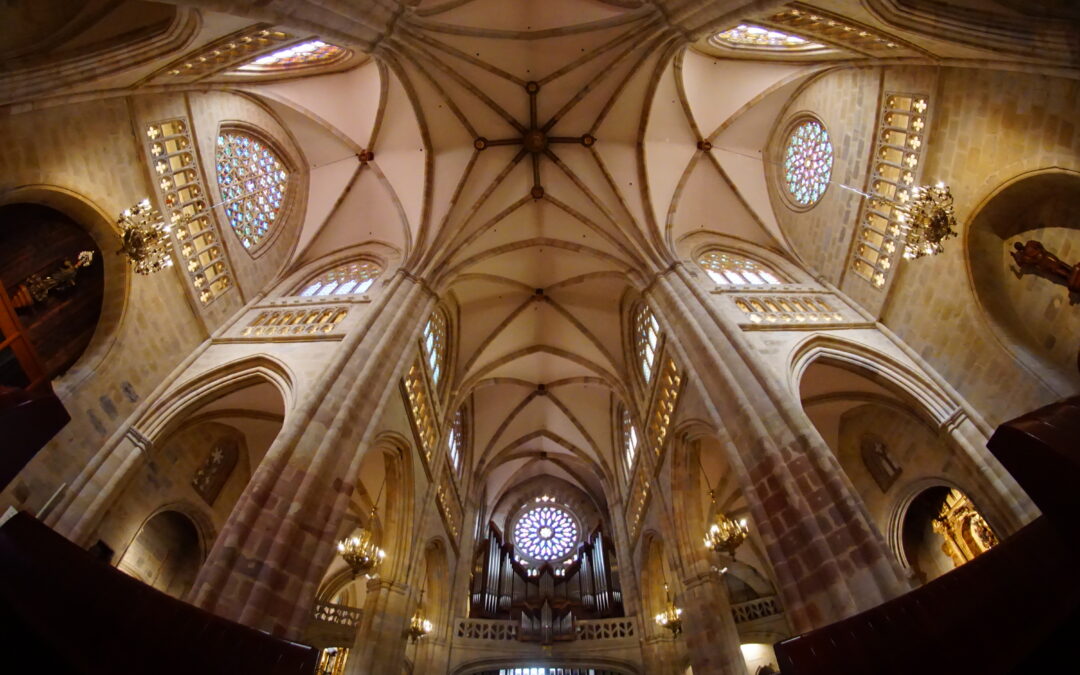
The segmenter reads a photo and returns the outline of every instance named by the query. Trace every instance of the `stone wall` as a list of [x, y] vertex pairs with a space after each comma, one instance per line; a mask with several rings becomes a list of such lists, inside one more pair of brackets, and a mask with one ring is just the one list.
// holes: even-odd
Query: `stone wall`
[[[1038, 373], [1023, 366], [997, 338], [972, 289], [963, 240], [977, 208], [993, 191], [1021, 174], [1048, 167], [1080, 170], [1080, 141], [1075, 118], [1080, 88], [1076, 82], [1031, 74], [978, 70], [944, 69], [941, 76], [933, 135], [925, 158], [924, 177], [949, 183], [955, 198], [961, 238], [949, 241], [942, 256], [901, 264], [881, 320], [926, 359], [947, 380], [994, 426], [1069, 393], [1055, 389]], [[1047, 282], [1041, 292], [1046, 303], [1064, 290]]]
[[[773, 210], [785, 235], [805, 264], [839, 286], [848, 253], [854, 224], [858, 216], [861, 196], [843, 185], [862, 191], [874, 137], [882, 72], [880, 68], [844, 68], [831, 71], [812, 81], [792, 99], [780, 119], [767, 148], [772, 164], [767, 170], [772, 187], [770, 194]], [[830, 184], [819, 202], [811, 208], [801, 211], [793, 209], [779, 192], [783, 187], [782, 159], [790, 124], [808, 111], [823, 121], [834, 149], [834, 160]]]
[[[0, 495], [0, 507], [14, 506], [36, 512], [60, 486], [71, 482], [93, 454], [133, 410], [205, 336], [188, 305], [181, 275], [170, 271], [144, 277], [114, 271], [118, 239], [112, 239], [108, 224], [93, 234], [106, 259], [106, 290], [127, 296], [118, 300], [107, 295], [99, 326], [87, 352], [54, 386], [73, 419]], [[111, 100], [49, 108], [25, 114], [0, 117], [0, 194], [5, 201], [16, 201], [29, 186], [43, 186], [43, 192], [32, 189], [33, 194], [59, 195], [65, 200], [55, 206], [67, 211], [67, 204], [78, 205], [104, 223], [152, 192], [125, 100]], [[87, 226], [86, 218], [75, 215], [75, 221]]]
[[[171, 507], [193, 518], [199, 527], [205, 556], [251, 476], [248, 448], [243, 434], [234, 427], [216, 422], [203, 422], [184, 427], [160, 446], [151, 450], [151, 456], [106, 514], [94, 538], [102, 540], [115, 551], [114, 564], [121, 558], [145, 521], [157, 511]], [[209, 505], [192, 485], [192, 480], [210, 452], [221, 442], [239, 443], [239, 454], [237, 462], [213, 503]]]

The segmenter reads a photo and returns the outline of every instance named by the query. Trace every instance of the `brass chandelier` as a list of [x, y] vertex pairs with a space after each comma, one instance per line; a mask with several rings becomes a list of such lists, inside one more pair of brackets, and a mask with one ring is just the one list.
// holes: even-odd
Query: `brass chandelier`
[[681, 615], [683, 610], [675, 605], [671, 595], [667, 584], [665, 582], [664, 586], [667, 603], [665, 609], [654, 617], [656, 623], [663, 628], [667, 629], [672, 633], [672, 637], [677, 637], [682, 631], [682, 622]]
[[748, 530], [746, 518], [737, 521], [721, 512], [717, 512], [714, 521], [710, 526], [704, 538], [705, 546], [715, 552], [725, 552], [733, 559], [738, 548], [748, 536]]
[[953, 208], [953, 198], [949, 187], [940, 182], [933, 186], [920, 186], [913, 189], [910, 200], [897, 207], [900, 222], [899, 226], [900, 232], [904, 239], [903, 258], [911, 260], [941, 253], [944, 249], [942, 243], [945, 239], [957, 236], [955, 215]]
[[135, 272], [142, 275], [148, 275], [172, 266], [173, 262], [170, 252], [170, 244], [169, 240], [170, 226], [165, 224], [159, 213], [152, 206], [149, 199], [145, 199], [120, 213], [116, 222], [121, 231], [121, 248], [119, 252], [126, 255]]
[[351, 569], [354, 577], [362, 574], [370, 578], [377, 573], [377, 568], [385, 557], [385, 552], [378, 546], [374, 533], [366, 528], [360, 528], [356, 533], [340, 540], [337, 545], [338, 554], [344, 559]]
[[407, 634], [411, 643], [415, 643], [420, 639], [430, 633], [433, 627], [432, 623], [423, 616], [423, 592], [421, 590], [420, 601], [407, 629]]

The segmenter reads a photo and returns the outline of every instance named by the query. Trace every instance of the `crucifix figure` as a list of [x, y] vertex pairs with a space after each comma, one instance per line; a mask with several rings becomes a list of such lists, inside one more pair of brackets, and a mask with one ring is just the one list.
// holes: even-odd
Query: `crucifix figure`
[[1072, 293], [1080, 293], [1080, 263], [1070, 266], [1052, 253], [1046, 250], [1042, 243], [1036, 240], [1030, 240], [1023, 244], [1016, 242], [1011, 255], [1020, 269], [1020, 275], [1027, 273], [1034, 273], [1055, 282], [1067, 286]]
[[543, 126], [539, 125], [537, 117], [537, 95], [540, 89], [539, 83], [532, 81], [525, 83], [525, 89], [529, 96], [530, 106], [530, 116], [528, 129], [522, 128], [522, 136], [513, 138], [489, 140], [483, 137], [476, 138], [473, 146], [479, 151], [492, 146], [505, 145], [519, 145], [523, 146], [515, 160], [516, 161], [526, 152], [531, 154], [533, 174], [533, 185], [531, 192], [532, 199], [541, 199], [544, 195], [544, 189], [541, 184], [539, 163], [541, 155], [545, 155], [554, 161], [558, 158], [549, 149], [550, 144], [567, 143], [580, 144], [589, 148], [597, 141], [594, 136], [587, 134], [577, 137], [560, 137], [548, 136], [547, 133], [556, 122], [557, 118], [553, 119]]

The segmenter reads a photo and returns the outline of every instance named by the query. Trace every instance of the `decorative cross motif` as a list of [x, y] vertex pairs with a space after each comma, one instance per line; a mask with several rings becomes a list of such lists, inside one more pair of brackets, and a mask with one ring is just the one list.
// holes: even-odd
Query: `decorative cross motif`
[[531, 154], [533, 173], [533, 185], [531, 192], [532, 199], [541, 199], [544, 195], [544, 189], [541, 185], [539, 163], [542, 154], [556, 162], [557, 158], [549, 147], [553, 143], [577, 143], [589, 148], [596, 142], [596, 138], [588, 133], [579, 137], [560, 137], [548, 136], [547, 133], [557, 120], [553, 119], [541, 127], [537, 118], [537, 95], [541, 87], [536, 81], [528, 81], [524, 87], [530, 98], [530, 114], [529, 125], [521, 137], [490, 140], [479, 136], [474, 142], [474, 147], [481, 151], [491, 146], [508, 145], [523, 145], [514, 161], [518, 161], [526, 152]]

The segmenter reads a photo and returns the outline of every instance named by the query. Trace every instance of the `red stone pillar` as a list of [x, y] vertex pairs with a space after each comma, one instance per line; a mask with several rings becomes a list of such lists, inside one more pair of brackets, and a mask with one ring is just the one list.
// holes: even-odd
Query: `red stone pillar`
[[795, 632], [806, 632], [876, 605], [907, 590], [907, 586], [884, 541], [833, 454], [805, 414], [799, 401], [759, 361], [770, 356], [751, 349], [740, 328], [722, 317], [711, 296], [698, 288], [680, 264], [660, 275], [647, 295], [675, 343], [680, 365], [692, 374], [686, 386], [697, 387], [717, 423], [725, 429], [731, 440], [729, 462], [747, 499], [775, 574], [788, 618]]
[[682, 598], [683, 610], [683, 633], [681, 637], [685, 642], [694, 675], [748, 675], [740, 646], [741, 640], [733, 617], [726, 588], [718, 575], [711, 573], [684, 581]]
[[297, 639], [307, 624], [319, 581], [335, 552], [335, 537], [346, 508], [361, 460], [375, 431], [368, 423], [379, 418], [386, 401], [398, 392], [397, 380], [416, 348], [416, 338], [433, 302], [430, 293], [401, 273], [386, 286], [376, 306], [370, 308], [370, 323], [353, 331], [326, 366], [323, 379], [286, 414], [286, 422], [252, 478], [214, 544], [189, 597], [200, 606], [219, 615], [286, 638]]
[[[393, 672], [400, 672], [405, 659], [408, 641], [406, 632], [411, 615], [411, 610], [415, 603], [410, 601], [409, 586], [384, 579], [375, 579], [369, 583], [362, 625], [348, 660], [345, 675], [382, 675]], [[409, 647], [410, 652], [416, 648]]]

